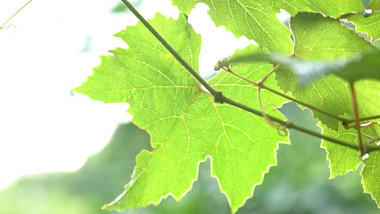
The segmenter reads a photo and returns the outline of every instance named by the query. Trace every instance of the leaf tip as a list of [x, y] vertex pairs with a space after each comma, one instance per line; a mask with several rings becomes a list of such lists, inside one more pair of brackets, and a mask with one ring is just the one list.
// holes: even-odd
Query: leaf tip
[[120, 207], [119, 201], [126, 195], [127, 191], [125, 189], [122, 194], [121, 194], [111, 202], [103, 205], [101, 208], [103, 210], [110, 210], [121, 211], [127, 208], [124, 208], [124, 209]]

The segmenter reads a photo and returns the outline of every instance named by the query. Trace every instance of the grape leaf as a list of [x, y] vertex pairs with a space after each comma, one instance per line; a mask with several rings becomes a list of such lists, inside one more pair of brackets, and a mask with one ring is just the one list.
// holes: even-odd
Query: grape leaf
[[[362, 184], [363, 182], [364, 191], [371, 194], [372, 198], [377, 202], [378, 207], [380, 207], [380, 187], [379, 183], [380, 177], [380, 168], [379, 170], [380, 162], [380, 152], [372, 152], [369, 157], [369, 158], [364, 161], [365, 165], [365, 167], [361, 173], [363, 177]], [[378, 134], [380, 130], [380, 128], [379, 127], [377, 130]]]
[[380, 72], [378, 72], [380, 67], [380, 52], [377, 51], [372, 53], [368, 53], [347, 59], [340, 59], [332, 61], [315, 61], [305, 60], [294, 57], [290, 57], [277, 54], [264, 54], [266, 53], [259, 54], [255, 53], [243, 55], [238, 55], [225, 60], [221, 60], [217, 65], [216, 70], [234, 63], [266, 61], [286, 67], [290, 68], [297, 76], [300, 84], [305, 85], [324, 75], [327, 75], [333, 73], [349, 82], [355, 82], [362, 79], [371, 79], [380, 80]]
[[[339, 21], [319, 14], [305, 13], [298, 13], [295, 17], [291, 19], [290, 23], [295, 39], [294, 54], [299, 58], [309, 60], [327, 60], [342, 59], [350, 57], [361, 52], [373, 51], [377, 51], [375, 47], [354, 32], [342, 26]], [[276, 72], [277, 78], [280, 86], [285, 92], [290, 91], [298, 99], [309, 103], [314, 106], [338, 116], [347, 115], [353, 119], [351, 98], [349, 93], [349, 83], [336, 76], [322, 76], [321, 79], [307, 86], [300, 86], [295, 75], [289, 71], [283, 69]], [[359, 94], [361, 105], [366, 106], [366, 111], [362, 110], [360, 115], [363, 117], [372, 116], [379, 110], [376, 96], [372, 97], [369, 96], [370, 90], [365, 90], [369, 83], [374, 86], [373, 90], [380, 89], [378, 84], [366, 80], [356, 83]], [[340, 121], [316, 111], [313, 111], [314, 115], [330, 128], [337, 129]]]
[[211, 0], [199, 0], [190, 2], [186, 0], [172, 0], [173, 4], [177, 6], [181, 11], [188, 12], [195, 7], [196, 3], [202, 2], [209, 6], [210, 9], [209, 14], [211, 18], [217, 26], [223, 25], [227, 30], [232, 32], [237, 37], [245, 36], [250, 40], [256, 41], [259, 46], [264, 47], [272, 51], [286, 54], [290, 54], [293, 46], [290, 36], [290, 31], [281, 22], [277, 20], [276, 15], [279, 11], [274, 10], [267, 4], [263, 1], [249, 1], [245, 0], [241, 1], [233, 0], [234, 1], [224, 0], [215, 1]]
[[368, 36], [373, 38], [373, 41], [379, 39], [380, 37], [380, 0], [373, 0], [371, 3], [369, 8], [372, 10], [372, 14], [366, 15], [361, 13], [349, 15], [344, 17], [346, 20], [351, 22], [356, 26], [355, 31], [360, 32], [364, 34], [367, 34]]
[[[354, 171], [359, 165], [361, 159], [357, 151], [328, 142], [324, 141], [322, 143], [322, 147], [324, 147], [328, 153], [328, 157], [330, 164], [330, 177], [333, 178], [339, 175], [343, 175], [350, 171]], [[380, 177], [380, 172], [379, 168], [380, 164], [379, 158], [380, 152], [378, 151], [374, 151], [370, 153], [368, 158], [364, 160], [365, 166], [361, 172], [363, 178], [362, 182], [364, 187], [364, 191], [371, 194], [372, 197], [377, 203], [379, 206], [380, 198], [380, 187], [378, 184]], [[322, 133], [329, 136], [349, 142], [357, 142], [357, 133], [355, 129], [346, 129], [340, 124], [338, 131], [330, 129], [321, 123], [320, 125], [323, 129]], [[380, 129], [380, 125], [375, 125], [362, 129], [362, 132], [366, 134], [374, 137], [379, 138]], [[363, 136], [363, 141], [367, 143], [370, 139]], [[377, 140], [373, 143], [376, 144]]]
[[276, 14], [280, 12], [280, 9], [284, 9], [293, 15], [299, 12], [321, 12], [329, 16], [338, 17], [342, 14], [364, 10], [359, 0], [328, 1], [318, 0], [283, 0], [285, 1], [271, 0], [254, 1], [248, 0], [220, 0], [216, 1], [210, 0], [172, 0], [173, 5], [177, 6], [179, 10], [187, 14], [194, 8], [196, 4], [202, 2], [209, 6], [210, 10], [209, 13], [216, 26], [224, 26], [227, 30], [232, 32], [236, 37], [245, 36], [249, 39], [256, 41], [259, 46], [264, 47], [273, 52], [285, 54], [290, 54], [293, 46], [290, 36], [290, 31], [276, 18]]
[[[316, 14], [299, 13], [290, 21], [295, 40], [295, 48], [294, 52], [297, 57], [313, 60], [328, 60], [353, 56], [355, 54], [371, 50], [376, 51], [373, 46], [364, 39], [348, 29], [340, 25], [339, 21]], [[322, 76], [322, 79], [308, 86], [302, 87], [298, 85], [294, 76], [291, 72], [283, 70], [276, 72], [280, 87], [286, 90], [290, 90], [297, 99], [308, 102], [331, 113], [349, 118], [354, 118], [353, 114], [351, 98], [347, 82], [336, 76]], [[358, 152], [323, 141], [322, 147], [326, 148], [330, 165], [331, 176], [335, 176], [347, 173], [348, 171], [356, 169], [361, 160], [354, 156], [358, 156]], [[378, 97], [380, 90], [380, 85], [377, 81], [369, 80], [362, 80], [355, 83], [358, 100], [359, 114], [360, 118], [379, 114], [380, 110], [378, 103]], [[380, 197], [378, 181], [380, 174], [376, 166], [376, 157], [380, 152], [372, 152], [367, 160], [363, 161], [366, 165], [362, 172], [363, 178], [363, 183], [366, 191], [371, 193], [373, 198], [379, 201]], [[323, 124], [320, 124], [323, 129], [323, 133], [349, 142], [356, 143], [357, 139], [356, 131], [351, 129], [345, 130], [339, 122], [330, 119], [315, 111], [313, 113], [319, 118]], [[375, 137], [380, 133], [380, 127], [377, 125], [365, 129], [363, 132]]]
[[[214, 102], [212, 97], [204, 91], [191, 75], [173, 58], [142, 24], [138, 22], [137, 26], [129, 27], [115, 35], [122, 38], [130, 48], [113, 50], [111, 56], [103, 56], [101, 65], [94, 69], [94, 74], [75, 91], [88, 95], [93, 99], [100, 100], [106, 103], [115, 102], [130, 102], [129, 112], [134, 116], [132, 121], [150, 134], [153, 151], [143, 151], [138, 155], [135, 170], [123, 193], [104, 208], [121, 210], [130, 208], [135, 209], [152, 203], [157, 204], [165, 197], [171, 195], [178, 200], [191, 188], [192, 182], [196, 179], [199, 163], [208, 157], [212, 159], [212, 173], [219, 181], [221, 190], [227, 197], [234, 213], [251, 196], [254, 186], [262, 182], [263, 176], [269, 167], [276, 164], [275, 156], [279, 141], [288, 141], [288, 139], [278, 135], [277, 130], [271, 127], [264, 119], [232, 106]], [[152, 26], [197, 70], [200, 45], [200, 36], [195, 33], [183, 15], [179, 15], [179, 20], [167, 19], [158, 14], [150, 22]], [[221, 71], [210, 83], [227, 95], [233, 95], [238, 101], [257, 108], [256, 91], [251, 85]], [[273, 69], [267, 62], [247, 65], [240, 65], [233, 69], [241, 75], [256, 79]], [[263, 102], [270, 100], [278, 107], [284, 100], [262, 90]], [[267, 84], [277, 87], [273, 76], [267, 80]], [[251, 47], [241, 52], [262, 51], [257, 47]], [[284, 118], [278, 111], [272, 111], [273, 115]]]

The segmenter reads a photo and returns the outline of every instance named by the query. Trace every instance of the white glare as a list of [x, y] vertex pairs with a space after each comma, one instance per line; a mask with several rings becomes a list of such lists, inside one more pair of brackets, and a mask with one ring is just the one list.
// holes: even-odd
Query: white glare
[[189, 22], [197, 33], [200, 33], [202, 36], [202, 46], [200, 56], [199, 68], [200, 72], [203, 77], [208, 77], [215, 73], [214, 68], [215, 64], [220, 60], [233, 54], [236, 49], [242, 49], [250, 44], [257, 45], [254, 41], [250, 41], [245, 37], [243, 36], [238, 39], [230, 32], [226, 32], [226, 30], [224, 27], [220, 27], [216, 28], [215, 24], [212, 21], [207, 13], [208, 7], [203, 3], [201, 4], [197, 4], [196, 8], [192, 10], [189, 16]]
[[362, 161], [363, 161], [369, 158], [369, 154], [367, 152], [366, 154], [362, 156]]
[[365, 14], [369, 14], [367, 15], [372, 14], [372, 9], [365, 9]]

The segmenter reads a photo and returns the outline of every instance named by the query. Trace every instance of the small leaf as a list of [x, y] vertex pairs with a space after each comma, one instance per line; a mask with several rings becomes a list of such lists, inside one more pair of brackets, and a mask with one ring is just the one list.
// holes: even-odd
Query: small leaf
[[[327, 158], [329, 162], [330, 174], [330, 179], [340, 175], [343, 175], [350, 171], [355, 171], [359, 165], [361, 161], [358, 151], [356, 151], [350, 148], [339, 145], [323, 140], [321, 146], [321, 147], [326, 149], [327, 153], [328, 153]], [[319, 125], [322, 129], [322, 134], [342, 140], [346, 142], [352, 142], [353, 145], [356, 145], [357, 139], [357, 131], [353, 129], [345, 129], [340, 123], [338, 130], [334, 130], [330, 129], [325, 125], [320, 123]]]
[[362, 181], [364, 189], [364, 192], [370, 193], [372, 197], [377, 203], [378, 207], [380, 207], [380, 187], [379, 183], [380, 177], [380, 152], [379, 151], [370, 153], [369, 158], [368, 158], [364, 161], [365, 165], [365, 167], [361, 173], [363, 177], [363, 181]]
[[363, 34], [367, 34], [370, 38], [371, 36], [373, 41], [380, 39], [380, 0], [373, 0], [369, 6], [370, 14], [364, 14], [360, 13], [356, 14], [348, 15], [343, 18], [350, 22], [351, 22], [356, 26], [355, 31], [359, 32]]
[[[330, 177], [333, 178], [337, 176], [346, 174], [347, 172], [356, 170], [359, 165], [362, 161], [357, 151], [344, 147], [325, 141], [323, 141], [321, 146], [325, 148], [328, 153], [327, 159], [329, 160], [330, 164]], [[372, 198], [375, 199], [379, 207], [380, 197], [380, 186], [378, 182], [380, 178], [380, 151], [374, 151], [370, 153], [368, 158], [363, 161], [365, 165], [361, 173], [363, 177], [362, 183], [364, 187], [364, 191], [371, 194]], [[357, 142], [357, 131], [354, 129], [346, 129], [340, 124], [338, 131], [332, 130], [328, 128], [325, 125], [321, 124], [320, 125], [323, 129], [323, 134], [339, 139], [349, 142], [353, 143]], [[367, 135], [365, 136], [372, 136], [378, 139], [380, 131], [380, 126], [372, 125], [374, 126], [366, 127], [361, 131]], [[363, 136], [365, 142], [372, 140]], [[372, 146], [376, 145], [376, 143], [373, 143]]]

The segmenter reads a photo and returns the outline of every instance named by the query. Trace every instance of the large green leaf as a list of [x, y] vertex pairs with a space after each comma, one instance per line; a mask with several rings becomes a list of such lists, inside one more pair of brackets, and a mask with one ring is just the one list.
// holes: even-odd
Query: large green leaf
[[351, 15], [344, 17], [349, 21], [351, 21], [356, 26], [355, 30], [364, 34], [367, 34], [368, 36], [373, 38], [373, 40], [376, 40], [380, 38], [380, 0], [373, 0], [371, 3], [369, 8], [372, 10], [371, 14], [367, 15], [360, 13]]
[[[312, 60], [330, 60], [340, 58], [346, 58], [361, 52], [370, 51], [376, 51], [373, 46], [353, 32], [341, 26], [338, 20], [336, 20], [316, 14], [306, 14], [300, 13], [293, 18], [290, 23], [294, 34], [295, 42], [295, 48], [294, 52], [297, 57]], [[277, 77], [280, 85], [283, 89], [290, 90], [296, 98], [310, 103], [328, 112], [347, 118], [353, 118], [352, 102], [348, 83], [340, 78], [335, 76], [322, 77], [322, 79], [308, 86], [302, 87], [298, 85], [293, 74], [287, 71], [283, 70], [277, 73]], [[347, 173], [348, 171], [356, 169], [360, 161], [358, 157], [358, 151], [351, 150], [323, 141], [323, 147], [327, 149], [330, 166], [331, 175], [335, 176]], [[378, 81], [362, 80], [355, 83], [356, 94], [358, 98], [359, 116], [362, 117], [378, 115], [380, 111], [380, 107], [378, 104], [378, 99], [380, 91], [380, 85]], [[380, 198], [378, 180], [380, 176], [376, 158], [379, 152], [372, 152], [369, 158], [364, 161], [366, 165], [362, 173], [365, 190], [371, 193], [378, 202]], [[322, 122], [323, 133], [352, 143], [357, 145], [357, 132], [353, 129], [346, 130], [338, 121], [325, 116], [318, 112], [314, 111], [314, 113]], [[363, 133], [377, 138], [380, 130], [379, 125], [375, 125], [368, 128], [363, 129]]]
[[177, 6], [184, 13], [189, 14], [191, 10], [198, 3], [202, 2], [209, 6], [210, 9], [209, 14], [217, 26], [223, 25], [226, 29], [230, 31], [237, 37], [244, 36], [257, 42], [259, 46], [267, 48], [272, 52], [276, 52], [290, 55], [293, 45], [290, 39], [290, 31], [277, 19], [276, 14], [280, 13], [280, 9], [285, 9], [294, 16], [297, 12], [321, 12], [329, 16], [338, 17], [342, 14], [364, 10], [359, 0], [328, 1], [318, 0], [286, 0], [282, 1], [274, 0], [263, 0], [259, 1], [245, 0], [183, 0], [172, 0], [173, 4]]
[[[318, 14], [304, 13], [298, 13], [290, 22], [295, 40], [294, 53], [296, 57], [308, 60], [329, 60], [349, 58], [361, 52], [376, 51], [375, 47], [352, 31], [342, 26], [338, 20], [322, 16]], [[285, 70], [279, 70], [276, 74], [281, 88], [285, 91], [290, 91], [298, 99], [309, 103], [314, 106], [338, 116], [347, 115], [353, 119], [352, 105], [348, 82], [336, 76], [324, 76], [319, 80], [307, 86], [300, 86], [296, 76], [289, 71]], [[376, 96], [371, 97], [371, 90], [366, 90], [369, 85], [373, 86], [372, 90], [376, 91], [380, 90], [379, 84], [367, 80], [356, 83], [360, 105], [365, 106], [360, 113], [361, 117], [372, 116], [379, 112]], [[314, 115], [330, 128], [337, 129], [340, 121], [314, 110]]]
[[[273, 128], [262, 118], [228, 105], [214, 102], [212, 97], [206, 92], [201, 87], [153, 36], [140, 22], [137, 26], [129, 27], [116, 35], [128, 43], [129, 49], [118, 49], [111, 51], [113, 56], [103, 56], [101, 65], [94, 69], [94, 74], [83, 85], [75, 90], [105, 103], [116, 102], [125, 102], [130, 103], [129, 113], [133, 115], [133, 122], [138, 126], [148, 131], [151, 136], [152, 151], [142, 151], [137, 158], [137, 165], [130, 181], [126, 186], [124, 191], [114, 202], [104, 207], [120, 210], [145, 206], [151, 203], [156, 204], [169, 194], [179, 200], [191, 187], [193, 182], [197, 178], [198, 164], [209, 156], [212, 160], [212, 174], [217, 177], [221, 189], [226, 195], [234, 213], [251, 196], [254, 186], [261, 183], [264, 174], [270, 166], [276, 164], [275, 156], [279, 141], [287, 141], [287, 139], [278, 135], [277, 130]], [[193, 30], [184, 16], [180, 15], [179, 20], [167, 19], [160, 15], [149, 21], [177, 51], [196, 69], [200, 46], [200, 37]], [[258, 108], [256, 96], [257, 92], [252, 86], [228, 74], [222, 72], [209, 82], [226, 95], [232, 95], [240, 102]], [[259, 78], [272, 69], [272, 65], [267, 63], [240, 65], [234, 69], [238, 74], [255, 79]], [[262, 91], [263, 103], [269, 101], [279, 106], [284, 100]], [[262, 51], [257, 47], [251, 47], [242, 52]], [[268, 79], [268, 84], [276, 87], [275, 78]], [[271, 111], [271, 114], [282, 117], [277, 111]]]

